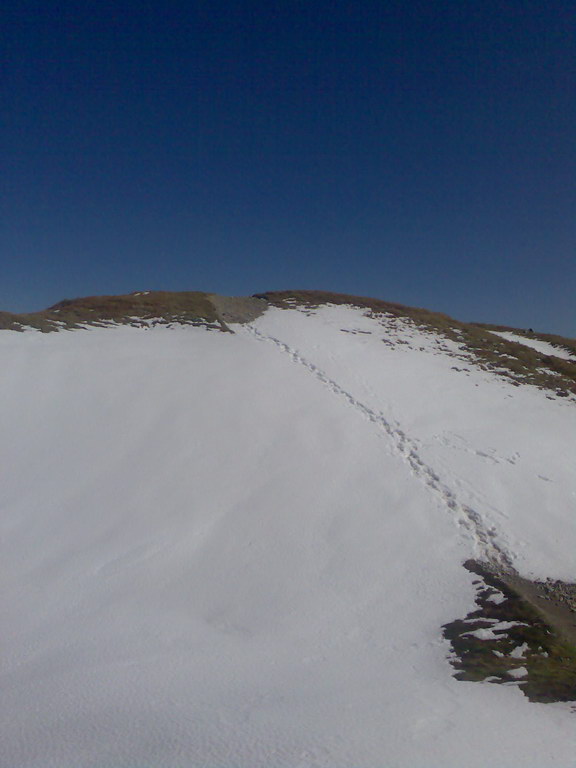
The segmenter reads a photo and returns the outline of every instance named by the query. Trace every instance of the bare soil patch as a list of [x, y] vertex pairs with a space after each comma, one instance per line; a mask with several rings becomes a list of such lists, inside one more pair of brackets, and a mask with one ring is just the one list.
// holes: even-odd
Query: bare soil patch
[[464, 618], [452, 622], [443, 626], [443, 636], [451, 642], [452, 655], [450, 662], [456, 671], [455, 676], [458, 680], [517, 685], [530, 700], [537, 702], [576, 701], [576, 615], [571, 600], [576, 593], [576, 585], [559, 582], [533, 582], [513, 574], [503, 574], [491, 565], [469, 560], [464, 566], [479, 577], [476, 581], [476, 608]]

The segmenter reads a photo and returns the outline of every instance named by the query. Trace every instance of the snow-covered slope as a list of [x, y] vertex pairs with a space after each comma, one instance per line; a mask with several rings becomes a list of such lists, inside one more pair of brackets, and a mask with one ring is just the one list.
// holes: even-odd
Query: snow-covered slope
[[564, 360], [575, 361], [576, 357], [568, 351], [550, 343], [539, 339], [534, 339], [511, 332], [491, 330], [493, 334], [510, 341], [522, 344], [546, 355], [552, 355]]
[[327, 307], [314, 311], [269, 309], [263, 316], [226, 334], [201, 328], [111, 328], [49, 334], [0, 333], [0, 506], [2, 510], [2, 732], [0, 765], [6, 768], [101, 768], [227, 766], [252, 768], [339, 767], [573, 766], [576, 747], [574, 715], [569, 704], [531, 704], [518, 688], [454, 680], [440, 626], [469, 611], [473, 603], [473, 577], [461, 564], [472, 556], [512, 565], [525, 575], [574, 579], [576, 409], [573, 402], [548, 398], [534, 387], [517, 387], [477, 368], [462, 349], [397, 318], [375, 319], [352, 307]]

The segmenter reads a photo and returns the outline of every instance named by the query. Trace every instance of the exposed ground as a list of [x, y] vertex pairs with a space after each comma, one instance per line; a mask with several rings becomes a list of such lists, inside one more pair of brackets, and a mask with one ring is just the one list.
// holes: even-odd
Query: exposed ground
[[501, 573], [488, 564], [470, 560], [464, 566], [480, 578], [475, 582], [477, 592], [476, 609], [463, 618], [443, 626], [444, 637], [450, 641], [453, 654], [451, 664], [457, 670], [455, 676], [458, 680], [517, 685], [531, 701], [546, 703], [560, 701], [576, 701], [576, 585], [559, 582], [533, 582], [514, 574]]
[[215, 308], [218, 315], [222, 322], [227, 323], [246, 323], [251, 322], [261, 315], [269, 305], [265, 300], [254, 297], [230, 297], [217, 294], [209, 294], [208, 298]]

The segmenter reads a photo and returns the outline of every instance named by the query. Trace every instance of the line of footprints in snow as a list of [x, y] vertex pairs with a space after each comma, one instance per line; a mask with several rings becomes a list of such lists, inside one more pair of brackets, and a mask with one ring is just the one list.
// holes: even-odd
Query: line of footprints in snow
[[[359, 401], [317, 367], [285, 343], [274, 337], [263, 334], [250, 324], [244, 326], [250, 334], [259, 340], [275, 345], [279, 351], [288, 356], [295, 363], [305, 368], [333, 392], [342, 398], [359, 413], [380, 428], [391, 439], [396, 452], [409, 465], [413, 475], [425, 484], [445, 505], [456, 520], [459, 526], [467, 530], [477, 546], [480, 555], [494, 564], [508, 570], [513, 570], [512, 559], [506, 548], [499, 543], [494, 525], [487, 527], [479, 512], [458, 500], [455, 494], [440, 478], [437, 473], [422, 460], [418, 453], [416, 443], [400, 428], [392, 425], [383, 415], [375, 412]], [[519, 457], [516, 453], [514, 461]]]

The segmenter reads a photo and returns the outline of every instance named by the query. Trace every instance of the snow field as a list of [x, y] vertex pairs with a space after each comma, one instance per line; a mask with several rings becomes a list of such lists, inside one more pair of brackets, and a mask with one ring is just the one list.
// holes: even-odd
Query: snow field
[[[452, 679], [440, 625], [466, 613], [472, 603], [471, 575], [460, 566], [465, 558], [500, 548], [518, 561], [549, 567], [556, 551], [554, 576], [563, 575], [569, 543], [540, 548], [543, 523], [530, 520], [536, 508], [507, 507], [514, 469], [569, 502], [569, 473], [557, 454], [569, 446], [570, 411], [548, 400], [526, 428], [524, 394], [482, 377], [483, 396], [470, 378], [452, 371], [441, 354], [416, 355], [406, 344], [392, 349], [378, 340], [379, 326], [356, 310], [329, 308], [313, 316], [274, 310], [232, 336], [198, 328], [96, 329], [68, 334], [0, 334], [0, 456], [4, 594], [0, 605], [4, 656], [0, 765], [10, 768], [173, 766], [428, 766], [568, 766], [574, 762], [574, 720], [568, 706], [530, 704], [516, 688], [462, 683]], [[534, 453], [521, 440], [545, 419], [554, 438], [537, 467], [549, 480], [534, 478]], [[556, 513], [561, 537], [574, 536], [566, 506]], [[369, 329], [373, 335], [341, 333], [347, 325]], [[465, 517], [473, 501], [480, 520]], [[490, 406], [497, 409], [489, 424], [483, 423]], [[495, 520], [497, 532], [480, 540]], [[415, 335], [414, 348], [431, 342]]]
[[[356, 308], [332, 306], [307, 314], [296, 311], [270, 310], [254, 324], [262, 337], [269, 337], [309, 361], [323, 376], [336, 380], [343, 391], [403, 435], [417, 459], [414, 473], [426, 482], [425, 474], [437, 476], [449, 513], [451, 495], [457, 500], [463, 527], [468, 529], [475, 544], [475, 556], [487, 556], [494, 546], [505, 554], [519, 571], [528, 577], [574, 579], [574, 546], [576, 542], [576, 473], [573, 466], [576, 447], [576, 411], [572, 403], [547, 399], [541, 391], [531, 386], [515, 387], [508, 381], [476, 368], [468, 353], [452, 342], [423, 331], [402, 319], [384, 317], [378, 321]], [[480, 530], [475, 530], [474, 518], [480, 517]], [[471, 522], [461, 510], [472, 510]], [[399, 454], [405, 448], [396, 441]]]

